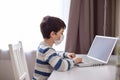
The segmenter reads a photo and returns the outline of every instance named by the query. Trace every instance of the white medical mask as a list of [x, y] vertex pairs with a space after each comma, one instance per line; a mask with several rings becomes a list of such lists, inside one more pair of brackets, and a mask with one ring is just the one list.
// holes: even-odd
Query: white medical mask
[[63, 40], [64, 39], [64, 35], [61, 35], [60, 38], [60, 40], [55, 40], [54, 43], [55, 41], [55, 45], [59, 45]]

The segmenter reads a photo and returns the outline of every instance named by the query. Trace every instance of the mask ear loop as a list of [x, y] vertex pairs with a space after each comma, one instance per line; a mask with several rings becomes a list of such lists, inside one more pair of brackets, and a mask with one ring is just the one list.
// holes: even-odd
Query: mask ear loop
[[57, 36], [57, 32], [53, 32], [56, 34]]

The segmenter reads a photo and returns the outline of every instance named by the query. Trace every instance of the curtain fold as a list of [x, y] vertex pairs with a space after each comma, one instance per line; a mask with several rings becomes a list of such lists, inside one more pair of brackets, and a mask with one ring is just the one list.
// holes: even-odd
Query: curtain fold
[[[114, 31], [115, 33], [114, 26], [114, 14], [113, 16], [114, 12], [113, 12], [115, 9], [115, 3], [112, 3], [116, 1], [114, 0], [106, 0], [106, 7], [105, 4], [105, 0], [71, 0], [70, 11], [69, 15], [68, 28], [67, 33], [66, 44], [65, 51], [70, 52], [74, 52], [78, 54], [86, 54], [88, 51], [93, 40], [95, 35], [101, 35], [114, 36]], [[106, 10], [106, 17], [105, 14], [105, 8]]]

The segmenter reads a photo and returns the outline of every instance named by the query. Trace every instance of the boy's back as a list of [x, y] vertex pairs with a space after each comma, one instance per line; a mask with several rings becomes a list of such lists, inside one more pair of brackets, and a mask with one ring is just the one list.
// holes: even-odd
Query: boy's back
[[[56, 51], [44, 42], [41, 42], [38, 48], [36, 59], [35, 69], [34, 74], [34, 79], [37, 80], [35, 79], [40, 80], [47, 80], [48, 76], [49, 77], [53, 70], [63, 71], [67, 71], [68, 70], [72, 67], [73, 67], [74, 64], [73, 61], [69, 60], [63, 60], [63, 58], [58, 55]], [[65, 53], [62, 54], [65, 55]]]

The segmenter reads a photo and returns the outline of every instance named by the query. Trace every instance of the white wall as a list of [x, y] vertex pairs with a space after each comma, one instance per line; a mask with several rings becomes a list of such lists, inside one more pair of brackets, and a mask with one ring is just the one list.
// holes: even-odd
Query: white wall
[[12, 64], [11, 66], [10, 60], [0, 60], [0, 80], [14, 80], [13, 75]]
[[[13, 43], [19, 41], [19, 40], [22, 41], [24, 47], [25, 48], [23, 49], [28, 51], [32, 49], [37, 49], [38, 46], [40, 42], [41, 41], [43, 40], [42, 35], [41, 36], [39, 25], [40, 27], [40, 23], [43, 17], [47, 15], [55, 16], [60, 18], [65, 22], [66, 26], [67, 24], [68, 19], [69, 11], [70, 0], [0, 0], [0, 48], [7, 50], [8, 49], [8, 45], [9, 43]], [[64, 50], [65, 46], [65, 42], [66, 36], [65, 38], [62, 44], [56, 47], [54, 47], [58, 50]], [[66, 35], [66, 31], [68, 30], [65, 30], [65, 35]]]
[[[9, 51], [4, 51], [0, 50], [0, 80], [14, 80], [14, 75], [11, 62], [10, 56], [8, 52]], [[33, 74], [35, 61], [36, 51], [30, 51], [32, 52], [27, 52], [26, 54], [26, 58], [29, 72], [30, 73], [30, 77], [32, 80]]]

